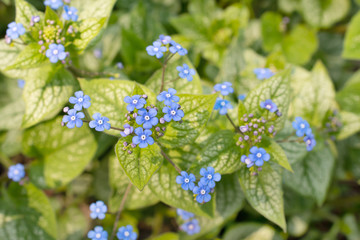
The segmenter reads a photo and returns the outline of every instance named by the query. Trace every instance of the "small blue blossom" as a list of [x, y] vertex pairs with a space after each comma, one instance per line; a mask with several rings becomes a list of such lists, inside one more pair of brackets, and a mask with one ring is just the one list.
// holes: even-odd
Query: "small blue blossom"
[[145, 109], [141, 109], [138, 111], [138, 115], [136, 118], [136, 123], [139, 125], [143, 125], [143, 128], [146, 129], [151, 129], [153, 125], [154, 126], [158, 124], [158, 118], [156, 117], [157, 113], [157, 110], [153, 108], [152, 108], [148, 111]]
[[74, 106], [74, 109], [78, 111], [82, 110], [82, 108], [89, 108], [91, 104], [91, 99], [88, 95], [84, 95], [83, 91], [78, 91], [76, 92], [75, 93], [75, 97], [72, 96], [69, 98], [69, 102], [72, 104], [76, 104]]
[[181, 225], [180, 228], [189, 235], [193, 235], [200, 232], [201, 229], [197, 219], [194, 219]]
[[21, 35], [25, 34], [26, 31], [24, 27], [21, 23], [12, 22], [8, 24], [8, 29], [6, 30], [6, 34], [9, 38], [14, 40], [15, 39], [19, 38]]
[[63, 4], [62, 0], [45, 0], [44, 2], [45, 6], [49, 6], [53, 9], [55, 10], [62, 6], [63, 6]]
[[98, 226], [97, 226], [93, 229], [95, 230], [90, 230], [87, 235], [88, 238], [92, 240], [107, 240], [108, 238], [108, 233], [102, 228], [104, 227]]
[[271, 99], [269, 99], [265, 100], [266, 101], [260, 103], [260, 107], [268, 110], [269, 111], [273, 113], [274, 112], [277, 110], [278, 110], [277, 105], [274, 103], [273, 103]]
[[179, 66], [176, 67], [176, 68], [179, 72], [179, 76], [180, 78], [184, 78], [185, 80], [185, 77], [188, 81], [192, 81], [193, 79], [193, 75], [197, 74], [196, 73], [194, 69], [190, 69], [188, 65], [187, 64], [183, 64], [183, 67]]
[[23, 89], [25, 85], [25, 81], [22, 79], [18, 79], [17, 82], [19, 88]]
[[118, 62], [116, 65], [118, 69], [123, 69], [124, 67], [123, 63], [122, 62]]
[[134, 130], [134, 128], [128, 124], [124, 124], [123, 127], [124, 127], [124, 131], [121, 131], [120, 133], [122, 137], [125, 137], [131, 134]]
[[107, 211], [107, 207], [103, 201], [96, 201], [95, 203], [91, 203], [89, 208], [91, 212], [90, 215], [90, 216], [92, 219], [96, 219], [97, 218], [101, 220], [105, 218], [105, 214]]
[[162, 57], [163, 57], [163, 52], [166, 52], [167, 50], [167, 48], [163, 46], [162, 45], [160, 41], [155, 41], [154, 40], [153, 45], [148, 45], [150, 46], [146, 47], [146, 52], [147, 50], [148, 55], [152, 56], [156, 56], [158, 59]]
[[23, 178], [25, 177], [25, 172], [24, 165], [23, 165], [19, 163], [18, 164], [10, 166], [8, 172], [8, 178], [14, 180], [12, 181], [18, 182]]
[[249, 169], [251, 167], [255, 164], [254, 163], [248, 156], [244, 155], [242, 155], [241, 158], [241, 162], [245, 163]]
[[162, 44], [166, 45], [170, 43], [171, 41], [171, 37], [170, 36], [166, 36], [162, 34], [159, 36], [159, 40], [160, 40]]
[[188, 53], [187, 49], [184, 48], [179, 44], [172, 40], [171, 40], [170, 44], [172, 45], [169, 49], [170, 52], [174, 54], [177, 52], [178, 52], [180, 56], [183, 56], [187, 54]]
[[64, 60], [67, 56], [64, 46], [61, 44], [55, 44], [53, 43], [49, 45], [49, 49], [46, 51], [46, 55], [50, 60], [51, 63], [55, 63], [59, 61], [60, 60]]
[[193, 213], [185, 211], [185, 210], [177, 208], [176, 213], [177, 211], [178, 216], [179, 216], [184, 220], [189, 220], [189, 219], [194, 217], [195, 215]]
[[270, 157], [270, 156], [266, 151], [265, 149], [256, 147], [257, 146], [253, 146], [250, 150], [250, 153], [249, 158], [254, 162], [256, 166], [262, 166], [264, 162], [265, 161], [269, 161]]
[[160, 102], [164, 101], [165, 106], [166, 105], [170, 105], [174, 102], [177, 102], [181, 99], [177, 96], [175, 96], [175, 95], [177, 91], [175, 89], [171, 88], [169, 88], [167, 92], [165, 91], [164, 91], [157, 96], [157, 100]]
[[173, 103], [169, 106], [167, 106], [162, 109], [162, 112], [165, 113], [164, 118], [166, 122], [170, 122], [172, 120], [176, 121], [180, 121], [184, 116], [184, 114], [183, 110], [179, 109], [179, 104], [175, 103]]
[[220, 84], [217, 84], [214, 86], [214, 90], [221, 93], [224, 97], [225, 96], [229, 94], [234, 92], [233, 88], [231, 86], [233, 85], [229, 82], [224, 82]]
[[119, 228], [117, 234], [118, 239], [121, 240], [136, 240], [137, 238], [137, 233], [135, 232], [133, 232], [133, 227], [130, 225], [126, 225], [128, 226], [123, 227], [125, 226]]
[[246, 94], [240, 94], [238, 97], [239, 100], [244, 101], [246, 97]]
[[207, 185], [205, 185], [200, 182], [199, 181], [198, 186], [193, 187], [193, 193], [196, 194], [197, 194], [196, 199], [197, 202], [200, 203], [209, 202], [211, 199], [211, 195], [209, 194], [211, 190], [209, 186]]
[[294, 122], [292, 122], [292, 125], [295, 130], [296, 130], [296, 134], [298, 137], [302, 137], [302, 136], [311, 134], [312, 132], [312, 131], [308, 122], [300, 117], [296, 117]]
[[207, 167], [207, 169], [203, 168], [201, 168], [200, 173], [201, 176], [203, 176], [200, 180], [200, 182], [204, 185], [206, 185], [210, 187], [210, 188], [214, 188], [215, 186], [215, 182], [219, 182], [221, 179], [221, 174], [219, 173], [215, 173], [215, 171], [213, 167]]
[[233, 107], [230, 102], [230, 101], [224, 99], [218, 98], [217, 98], [216, 102], [214, 106], [214, 110], [219, 110], [219, 113], [222, 115], [226, 115], [228, 110], [229, 109], [233, 109]]
[[148, 145], [152, 145], [154, 142], [154, 140], [151, 136], [152, 132], [149, 130], [143, 130], [143, 128], [141, 127], [139, 127], [135, 129], [135, 134], [138, 136], [135, 136], [132, 138], [132, 142], [137, 145], [139, 145], [140, 148], [146, 148]]
[[78, 112], [74, 109], [72, 109], [67, 112], [68, 115], [64, 115], [63, 118], [62, 122], [65, 123], [67, 123], [66, 126], [71, 129], [75, 127], [75, 126], [79, 128], [83, 125], [83, 121], [81, 119], [85, 117], [84, 113], [80, 112]]
[[176, 182], [177, 184], [181, 184], [181, 187], [185, 190], [194, 190], [192, 189], [196, 186], [195, 185], [194, 181], [196, 181], [196, 177], [192, 173], [188, 174], [187, 172], [183, 171], [181, 171], [181, 175], [176, 177]]
[[135, 107], [137, 109], [142, 109], [146, 103], [147, 103], [145, 99], [141, 98], [141, 95], [135, 95], [131, 97], [127, 96], [124, 98], [124, 102], [127, 103], [128, 103], [127, 108], [127, 110], [131, 112], [134, 111]]
[[40, 16], [36, 15], [37, 16], [32, 16], [30, 21], [30, 25], [32, 26], [36, 25], [34, 24], [40, 22]]
[[65, 5], [63, 9], [64, 9], [64, 11], [62, 15], [62, 17], [64, 20], [68, 20], [77, 21], [78, 17], [77, 12], [79, 11], [74, 7], [70, 7], [66, 5]]
[[95, 128], [96, 131], [100, 131], [109, 130], [111, 126], [109, 122], [108, 124], [109, 119], [106, 117], [102, 117], [100, 113], [96, 113], [92, 116], [94, 120], [90, 121], [89, 123], [89, 127], [91, 128]]
[[273, 76], [275, 74], [268, 68], [257, 68], [253, 71], [255, 75], [256, 73], [256, 77], [260, 80], [267, 79]]
[[311, 151], [315, 146], [316, 145], [316, 141], [313, 134], [311, 133], [309, 134], [308, 135], [304, 137], [304, 141], [306, 144], [307, 151]]

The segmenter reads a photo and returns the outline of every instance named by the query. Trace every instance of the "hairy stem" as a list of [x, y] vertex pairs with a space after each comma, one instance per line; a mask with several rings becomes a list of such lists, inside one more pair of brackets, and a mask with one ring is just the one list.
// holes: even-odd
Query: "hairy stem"
[[162, 73], [161, 84], [160, 93], [163, 91], [165, 82], [164, 83], [165, 77], [166, 63], [166, 61], [162, 66]]
[[242, 134], [243, 135], [244, 135], [234, 123], [228, 114], [226, 114], [227, 119], [228, 119], [234, 128], [236, 132], [238, 132]]
[[180, 175], [181, 171], [170, 158], [161, 148], [161, 153], [164, 157], [176, 170]]
[[111, 73], [101, 72], [87, 72], [89, 71], [79, 69], [73, 66], [69, 65], [68, 67], [67, 65], [67, 69], [77, 77], [107, 77], [115, 75]]

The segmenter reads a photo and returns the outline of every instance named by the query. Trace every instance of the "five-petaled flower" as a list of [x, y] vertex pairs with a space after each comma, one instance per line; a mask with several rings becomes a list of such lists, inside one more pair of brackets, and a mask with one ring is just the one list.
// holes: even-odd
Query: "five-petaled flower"
[[195, 75], [195, 73], [196, 73], [194, 69], [190, 69], [188, 65], [187, 64], [183, 64], [182, 68], [181, 66], [177, 66], [176, 68], [179, 72], [179, 76], [180, 78], [184, 78], [185, 80], [185, 77], [188, 81], [192, 81], [193, 79], [193, 75]]
[[157, 96], [157, 100], [161, 102], [164, 101], [165, 106], [166, 105], [170, 105], [174, 102], [177, 102], [181, 99], [177, 96], [175, 96], [175, 95], [177, 91], [175, 89], [171, 88], [169, 88], [167, 92], [165, 91], [162, 92]]
[[238, 97], [239, 100], [244, 101], [246, 97], [246, 94], [240, 94]]
[[167, 106], [162, 109], [163, 113], [165, 113], [164, 117], [165, 121], [170, 122], [172, 120], [176, 121], [180, 121], [183, 116], [184, 118], [184, 114], [183, 110], [179, 109], [179, 104], [175, 103], [173, 103], [169, 106]]
[[184, 48], [179, 44], [172, 40], [171, 40], [170, 44], [172, 45], [169, 49], [170, 52], [174, 54], [177, 53], [179, 53], [180, 56], [183, 56], [187, 54], [188, 53], [187, 49]]
[[123, 127], [124, 127], [124, 131], [121, 131], [120, 133], [122, 137], [125, 137], [131, 134], [134, 130], [134, 128], [128, 124], [124, 124]]
[[16, 39], [20, 37], [21, 35], [25, 34], [26, 31], [24, 27], [21, 23], [12, 22], [8, 24], [8, 29], [6, 31], [6, 35], [11, 39]]
[[131, 97], [127, 96], [124, 98], [124, 102], [127, 103], [128, 103], [127, 108], [127, 110], [131, 112], [134, 111], [135, 107], [137, 109], [142, 109], [145, 104], [146, 104], [146, 100], [142, 98], [141, 99], [141, 95], [135, 95]]
[[97, 201], [94, 203], [90, 204], [90, 208], [89, 206], [90, 212], [91, 210], [90, 216], [92, 219], [96, 219], [97, 218], [101, 220], [105, 218], [105, 214], [107, 211], [107, 207], [103, 201]]
[[302, 136], [311, 134], [312, 132], [312, 131], [308, 122], [300, 117], [296, 117], [294, 122], [292, 122], [292, 125], [295, 130], [296, 130], [296, 134], [298, 137], [302, 137]]
[[195, 215], [193, 213], [185, 211], [185, 210], [179, 208], [178, 207], [176, 211], [178, 215], [179, 216], [184, 220], [189, 220], [189, 219], [194, 217]]
[[145, 148], [149, 145], [151, 145], [154, 143], [154, 139], [151, 136], [152, 132], [149, 130], [143, 130], [143, 128], [141, 127], [139, 127], [134, 130], [136, 131], [134, 131], [137, 136], [135, 136], [132, 138], [132, 142], [137, 145], [139, 145], [140, 148]]
[[118, 229], [117, 236], [119, 240], [136, 240], [137, 238], [137, 233], [133, 231], [133, 227], [130, 225], [126, 225], [128, 226], [123, 226]]
[[277, 106], [274, 102], [273, 103], [271, 99], [269, 99], [265, 100], [266, 101], [260, 103], [260, 107], [266, 109], [271, 112], [273, 113], [274, 112], [279, 109], [277, 107]]
[[162, 44], [166, 45], [170, 43], [171, 39], [171, 37], [170, 36], [166, 36], [162, 34], [159, 36], [159, 40], [160, 40]]
[[273, 76], [275, 74], [268, 68], [255, 68], [253, 71], [256, 76], [259, 80], [267, 79]]
[[311, 133], [307, 135], [306, 135], [303, 140], [304, 140], [304, 141], [306, 144], [307, 151], [311, 151], [315, 146], [316, 145], [316, 141], [313, 134]]
[[211, 198], [210, 192], [211, 190], [209, 186], [205, 184], [205, 185], [200, 181], [198, 184], [198, 186], [195, 186], [193, 189], [193, 193], [196, 194], [197, 194], [196, 199], [197, 202], [200, 203], [208, 202], [212, 199]]
[[109, 122], [108, 124], [109, 119], [106, 117], [102, 117], [100, 113], [96, 113], [92, 116], [94, 120], [90, 121], [89, 123], [89, 127], [91, 128], [95, 128], [96, 131], [100, 131], [109, 130], [111, 126]]
[[107, 240], [108, 238], [108, 233], [102, 228], [104, 227], [99, 226], [95, 226], [94, 230], [90, 230], [87, 235], [88, 238], [92, 240]]
[[200, 232], [200, 228], [201, 229], [197, 219], [194, 219], [190, 221], [183, 224], [182, 224], [180, 228], [184, 231], [189, 235], [193, 235]]
[[153, 125], [154, 126], [158, 124], [158, 118], [156, 117], [157, 113], [157, 110], [153, 108], [152, 108], [148, 111], [145, 109], [141, 109], [138, 111], [138, 115], [136, 118], [136, 123], [139, 125], [143, 125], [143, 128], [146, 129], [151, 129]]
[[53, 9], [55, 10], [62, 6], [63, 6], [63, 4], [62, 0], [45, 0], [44, 3], [44, 5], [49, 6]]
[[67, 112], [68, 115], [64, 115], [63, 118], [62, 122], [67, 123], [66, 126], [71, 129], [72, 128], [76, 127], [75, 126], [79, 128], [83, 125], [83, 121], [81, 119], [85, 117], [84, 113], [80, 112], [78, 112], [74, 109], [72, 109]]
[[156, 56], [159, 60], [159, 58], [163, 57], [163, 52], [166, 52], [167, 50], [167, 48], [161, 45], [163, 44], [159, 41], [155, 41], [154, 40], [153, 45], [147, 46], [146, 49], [147, 53], [151, 56]]
[[214, 86], [214, 90], [221, 93], [224, 97], [225, 96], [229, 94], [234, 92], [233, 88], [231, 86], [233, 85], [229, 82], [224, 82], [220, 84], [217, 84]]
[[14, 180], [12, 181], [19, 182], [25, 176], [25, 172], [24, 165], [18, 163], [15, 165], [13, 165], [9, 167], [8, 174], [8, 178]]
[[64, 9], [64, 11], [62, 15], [62, 17], [64, 20], [68, 20], [77, 21], [78, 17], [77, 12], [79, 11], [74, 7], [70, 7], [66, 5], [65, 5], [63, 9]]
[[89, 108], [91, 104], [91, 99], [88, 95], [84, 95], [83, 91], [76, 91], [75, 93], [75, 97], [71, 96], [69, 99], [69, 101], [71, 104], [75, 104], [74, 107], [74, 109], [78, 111], [82, 110], [82, 108]]
[[185, 190], [194, 190], [192, 189], [196, 186], [195, 185], [194, 181], [196, 180], [195, 175], [191, 173], [189, 175], [187, 172], [183, 171], [181, 171], [181, 175], [176, 177], [176, 182], [177, 184], [181, 184], [181, 187]]
[[241, 162], [245, 163], [249, 169], [251, 167], [255, 164], [254, 163], [248, 156], [244, 155], [242, 155], [241, 158]]
[[204, 185], [206, 185], [210, 187], [210, 188], [214, 188], [215, 186], [215, 182], [219, 182], [221, 179], [221, 174], [219, 173], [215, 173], [215, 172], [214, 168], [209, 166], [207, 169], [203, 168], [201, 168], [200, 173], [201, 176], [203, 176], [200, 180], [200, 182]]
[[50, 60], [51, 63], [56, 63], [60, 60], [64, 60], [67, 56], [67, 54], [63, 45], [61, 44], [55, 44], [53, 43], [49, 45], [49, 49], [46, 51], [46, 55]]
[[250, 154], [251, 153], [249, 156], [250, 160], [254, 162], [256, 166], [262, 166], [264, 162], [265, 161], [269, 161], [270, 157], [270, 156], [266, 151], [265, 149], [256, 147], [257, 146], [253, 146], [250, 150]]
[[223, 115], [227, 114], [228, 109], [233, 109], [233, 107], [230, 102], [230, 101], [223, 99], [219, 98], [218, 97], [214, 106], [214, 110], [219, 110], [219, 112], [222, 116]]

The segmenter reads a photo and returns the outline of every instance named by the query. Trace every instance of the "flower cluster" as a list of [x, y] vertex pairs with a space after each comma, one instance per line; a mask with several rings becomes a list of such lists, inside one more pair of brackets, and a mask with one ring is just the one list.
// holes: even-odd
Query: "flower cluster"
[[177, 213], [180, 218], [185, 221], [180, 227], [181, 230], [185, 232], [189, 235], [193, 235], [200, 232], [200, 226], [198, 220], [193, 217], [195, 216], [194, 214], [181, 209], [176, 209]]
[[316, 145], [316, 141], [309, 124], [308, 122], [300, 117], [296, 117], [294, 122], [292, 122], [292, 125], [295, 130], [296, 130], [296, 135], [299, 137], [304, 137], [303, 141], [304, 141], [306, 145], [307, 151], [311, 151], [315, 146]]
[[181, 175], [176, 177], [176, 183], [181, 185], [181, 187], [185, 190], [191, 190], [194, 194], [197, 202], [202, 204], [210, 201], [211, 197], [210, 193], [212, 193], [215, 186], [215, 182], [219, 182], [221, 179], [221, 174], [219, 173], [215, 173], [215, 171], [213, 167], [207, 167], [207, 169], [201, 167], [200, 174], [202, 177], [199, 181], [197, 187], [195, 184], [196, 179], [195, 175], [191, 173], [189, 175], [187, 172], [183, 171], [179, 174]]
[[158, 40], [154, 41], [152, 45], [147, 46], [146, 49], [147, 53], [151, 56], [155, 56], [159, 59], [163, 57], [165, 52], [170, 51], [168, 52], [171, 52], [166, 55], [166, 59], [171, 59], [169, 58], [173, 55], [177, 53], [181, 56], [187, 55], [188, 51], [179, 44], [172, 40], [170, 36], [168, 36], [160, 35]]
[[18, 182], [23, 178], [25, 177], [25, 169], [23, 164], [18, 163], [15, 165], [13, 165], [9, 167], [8, 174], [8, 178], [16, 182]]
[[[214, 106], [214, 110], [219, 110], [219, 113], [222, 115], [226, 115], [229, 109], [233, 109], [233, 107], [229, 101], [222, 98], [217, 98], [216, 102]], [[226, 96], [234, 92], [233, 88], [231, 86], [233, 85], [229, 82], [223, 82], [225, 83], [217, 84], [214, 87], [214, 91], [219, 92], [222, 94], [220, 95]]]
[[255, 68], [257, 69], [253, 69], [255, 70], [253, 71], [256, 76], [259, 80], [262, 80], [267, 79], [273, 76], [275, 74], [270, 70], [272, 69], [266, 68]]

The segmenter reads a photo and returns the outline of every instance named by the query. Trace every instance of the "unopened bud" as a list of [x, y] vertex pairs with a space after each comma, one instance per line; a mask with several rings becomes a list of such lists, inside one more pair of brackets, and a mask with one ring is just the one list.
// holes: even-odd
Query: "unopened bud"
[[67, 106], [63, 108], [63, 112], [66, 113], [69, 111], [69, 106], [68, 108]]
[[258, 170], [259, 172], [262, 171], [262, 167], [258, 167]]
[[160, 131], [160, 127], [156, 127], [155, 130], [155, 131], [159, 132]]
[[130, 150], [128, 150], [128, 154], [132, 154], [132, 151]]
[[165, 119], [164, 118], [160, 118], [159, 122], [162, 124], [166, 123], [165, 122]]
[[129, 115], [127, 118], [128, 121], [131, 121], [131, 117]]
[[127, 144], [129, 143], [125, 142], [123, 143], [124, 147], [127, 147], [129, 145]]
[[166, 129], [166, 127], [162, 127], [162, 131], [165, 131]]
[[143, 96], [142, 94], [142, 98], [147, 99], [148, 97], [148, 96], [144, 94]]
[[65, 125], [65, 123], [63, 122], [61, 122], [61, 126], [64, 127]]
[[131, 142], [131, 147], [134, 148], [136, 147], [136, 144], [132, 143]]
[[133, 118], [135, 118], [139, 115], [137, 113], [133, 113]]

